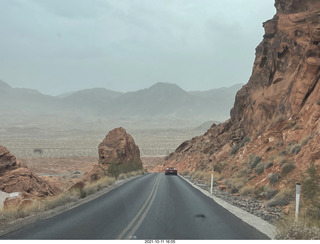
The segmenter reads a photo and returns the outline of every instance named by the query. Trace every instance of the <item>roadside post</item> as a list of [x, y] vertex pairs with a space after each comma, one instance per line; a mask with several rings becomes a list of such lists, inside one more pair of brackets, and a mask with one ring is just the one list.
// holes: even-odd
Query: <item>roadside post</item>
[[298, 219], [299, 209], [300, 193], [301, 183], [296, 183], [296, 203], [295, 216], [295, 220], [297, 223]]
[[212, 196], [213, 193], [213, 171], [211, 171], [211, 185], [210, 192]]

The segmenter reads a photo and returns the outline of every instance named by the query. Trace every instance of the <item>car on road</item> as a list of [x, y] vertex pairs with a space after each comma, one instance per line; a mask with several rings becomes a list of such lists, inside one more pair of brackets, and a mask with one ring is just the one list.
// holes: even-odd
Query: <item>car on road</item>
[[173, 167], [169, 167], [165, 169], [165, 175], [170, 175], [168, 174], [177, 175], [177, 169]]

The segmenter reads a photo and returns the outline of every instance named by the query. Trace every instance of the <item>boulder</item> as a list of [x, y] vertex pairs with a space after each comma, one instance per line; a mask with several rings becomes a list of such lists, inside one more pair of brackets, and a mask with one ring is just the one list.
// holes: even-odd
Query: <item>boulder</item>
[[26, 193], [36, 198], [39, 198], [48, 196], [52, 196], [58, 193], [59, 189], [54, 188], [47, 182], [38, 176], [33, 173], [26, 165], [21, 162], [17, 161], [15, 156], [10, 153], [4, 146], [0, 146], [0, 191], [8, 193], [17, 192]]
[[125, 129], [120, 127], [113, 130], [109, 132], [105, 138], [100, 144], [98, 148], [99, 158], [99, 164], [104, 165], [110, 165], [112, 162], [118, 165], [123, 164], [137, 164], [142, 166], [142, 162], [140, 156], [140, 152], [139, 147], [135, 144], [134, 140], [131, 135], [128, 134]]

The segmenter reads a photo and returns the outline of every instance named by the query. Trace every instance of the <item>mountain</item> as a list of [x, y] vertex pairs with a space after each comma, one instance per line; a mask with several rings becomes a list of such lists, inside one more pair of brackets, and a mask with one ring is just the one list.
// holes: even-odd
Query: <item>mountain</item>
[[35, 90], [18, 88], [12, 88], [4, 82], [0, 82], [0, 101], [2, 105], [0, 109], [7, 124], [13, 125], [19, 121], [19, 125], [27, 124], [32, 125], [32, 120], [36, 118], [36, 125], [40, 124], [49, 126], [66, 125], [64, 123], [73, 124], [74, 119], [78, 121], [77, 125], [101, 119], [117, 123], [117, 121], [146, 121], [151, 123], [164, 124], [169, 124], [175, 121], [179, 124], [181, 120], [192, 122], [192, 126], [209, 120], [222, 121], [229, 117], [229, 111], [232, 106], [235, 94], [240, 85], [227, 88], [202, 92], [186, 92], [177, 85], [168, 83], [157, 83], [148, 88], [132, 92], [122, 93], [100, 88], [87, 89], [61, 95], [56, 97], [44, 95]]
[[104, 88], [93, 88], [91, 89], [87, 89], [75, 92], [68, 95], [66, 94], [63, 96], [59, 96], [61, 104], [64, 104], [64, 108], [67, 109], [84, 111], [87, 113], [97, 115], [101, 114], [104, 110], [106, 106], [113, 102], [115, 98], [119, 97], [123, 93], [111, 91]]
[[320, 72], [320, 2], [312, 0], [297, 1], [293, 0], [275, 0], [276, 14], [272, 19], [263, 23], [265, 33], [262, 41], [256, 49], [256, 55], [253, 67], [253, 71], [248, 83], [237, 92], [230, 119], [218, 125], [214, 124], [205, 134], [184, 142], [168, 157], [165, 165], [159, 165], [157, 170], [163, 170], [163, 167], [172, 166], [181, 170], [210, 172], [214, 170], [220, 184], [225, 184], [230, 192], [244, 194], [262, 193], [258, 197], [267, 200], [265, 195], [273, 193], [268, 197], [267, 206], [283, 206], [290, 203], [289, 195], [295, 191], [295, 184], [304, 180], [303, 175], [307, 175], [310, 164], [320, 165]]

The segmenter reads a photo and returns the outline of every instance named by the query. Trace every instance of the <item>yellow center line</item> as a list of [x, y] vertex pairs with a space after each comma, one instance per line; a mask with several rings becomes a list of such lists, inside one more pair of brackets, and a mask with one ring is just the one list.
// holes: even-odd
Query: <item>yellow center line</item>
[[[138, 228], [139, 228], [150, 209], [152, 204], [153, 204], [156, 194], [160, 179], [161, 174], [160, 173], [156, 180], [154, 185], [153, 186], [152, 190], [143, 206], [140, 209], [137, 214], [124, 230], [115, 238], [117, 239], [127, 239], [135, 233]], [[126, 235], [125, 235], [128, 231], [132, 227], [139, 217], [140, 217], [139, 221], [138, 222], [130, 232]]]

